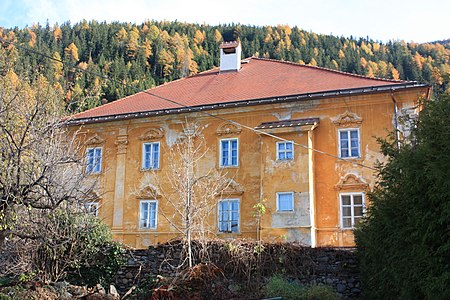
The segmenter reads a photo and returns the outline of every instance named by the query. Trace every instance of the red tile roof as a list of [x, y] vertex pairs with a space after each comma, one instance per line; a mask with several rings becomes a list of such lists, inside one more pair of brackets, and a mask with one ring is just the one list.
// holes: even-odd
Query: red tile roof
[[400, 81], [372, 78], [327, 69], [268, 59], [256, 58], [249, 58], [247, 63], [242, 64], [242, 68], [237, 72], [219, 72], [219, 67], [196, 75], [167, 83], [159, 86], [77, 114], [72, 116], [72, 120], [99, 118], [118, 115], [138, 113], [206, 105], [253, 100], [330, 91], [370, 87], [384, 87], [405, 83]]

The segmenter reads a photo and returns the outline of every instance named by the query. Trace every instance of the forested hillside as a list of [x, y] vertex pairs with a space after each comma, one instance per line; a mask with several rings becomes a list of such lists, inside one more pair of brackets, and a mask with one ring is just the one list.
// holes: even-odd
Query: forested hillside
[[[330, 35], [321, 35], [305, 31], [299, 28], [280, 25], [275, 27], [268, 26], [263, 27], [234, 24], [215, 26], [162, 21], [148, 21], [139, 25], [128, 23], [101, 23], [94, 21], [84, 21], [74, 25], [67, 23], [51, 26], [36, 25], [23, 29], [16, 28], [12, 29], [0, 28], [0, 37], [3, 47], [1, 51], [3, 55], [10, 55], [17, 74], [24, 75], [32, 79], [38, 71], [46, 76], [48, 80], [65, 93], [68, 107], [72, 110], [84, 110], [125, 96], [159, 84], [206, 70], [218, 65], [219, 57], [219, 46], [221, 42], [237, 39], [241, 40], [244, 57], [257, 56], [291, 61], [370, 76], [418, 81], [432, 84], [436, 93], [450, 89], [450, 40], [423, 44], [394, 41], [383, 43], [366, 38], [338, 37]], [[101, 74], [109, 78], [95, 76]], [[24, 47], [33, 50], [27, 52]], [[57, 61], [64, 60], [64, 65]]]

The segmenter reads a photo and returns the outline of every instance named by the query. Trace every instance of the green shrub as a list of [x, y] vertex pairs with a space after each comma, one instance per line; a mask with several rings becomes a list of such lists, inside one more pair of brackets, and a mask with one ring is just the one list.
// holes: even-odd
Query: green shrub
[[266, 297], [281, 297], [288, 300], [291, 299], [293, 300], [298, 299], [302, 299], [302, 295], [306, 292], [305, 291], [304, 287], [294, 283], [289, 282], [287, 279], [279, 275], [274, 275], [270, 280], [264, 289], [264, 293]]
[[94, 286], [97, 284], [106, 285], [111, 284], [114, 277], [121, 267], [125, 262], [123, 250], [121, 244], [114, 242], [107, 242], [100, 246], [97, 253], [94, 253], [91, 259], [75, 269], [70, 270], [68, 278], [69, 282], [80, 285]]
[[[98, 283], [103, 284], [109, 284], [111, 280], [123, 263], [122, 249], [120, 244], [113, 242], [110, 229], [97, 218], [84, 212], [73, 206], [67, 205], [50, 211], [43, 211], [35, 217], [39, 222], [38, 227], [41, 238], [24, 243], [22, 239], [15, 238], [8, 241], [12, 249], [21, 249], [20, 257], [13, 251], [11, 257], [20, 259], [27, 268], [21, 273], [12, 274], [21, 282], [27, 282], [31, 280], [36, 280], [46, 283], [67, 280], [77, 284], [93, 286]], [[21, 244], [25, 247], [20, 248]]]

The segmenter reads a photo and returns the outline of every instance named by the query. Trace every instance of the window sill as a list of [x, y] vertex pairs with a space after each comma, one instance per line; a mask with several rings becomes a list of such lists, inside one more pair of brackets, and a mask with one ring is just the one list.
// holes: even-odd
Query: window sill
[[222, 232], [220, 231], [216, 233], [219, 235], [223, 235], [221, 236], [226, 235], [230, 235], [228, 236], [236, 235], [240, 235], [241, 233], [240, 231], [236, 232]]
[[339, 230], [343, 232], [346, 231], [353, 231], [356, 229], [353, 227], [351, 228], [339, 228]]
[[140, 171], [141, 172], [148, 172], [155, 171], [159, 171], [162, 169], [158, 168], [153, 168], [145, 169], [141, 168]]
[[94, 172], [88, 173], [84, 173], [88, 176], [98, 176], [103, 174], [102, 170], [101, 172], [97, 172], [93, 173]]
[[364, 160], [363, 157], [359, 156], [361, 157], [339, 157], [339, 159], [347, 160], [362, 161]]
[[239, 165], [235, 165], [237, 166], [219, 166], [220, 169], [235, 169], [239, 168]]

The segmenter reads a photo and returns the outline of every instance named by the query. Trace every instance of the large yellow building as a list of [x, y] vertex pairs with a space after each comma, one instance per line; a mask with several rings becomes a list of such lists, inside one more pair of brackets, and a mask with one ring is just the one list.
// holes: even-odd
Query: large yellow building
[[[408, 127], [401, 117], [415, 112], [418, 100], [429, 96], [430, 86], [411, 82], [371, 78], [322, 68], [260, 58], [252, 58], [241, 61], [240, 44], [233, 42], [222, 44], [220, 67], [157, 87], [72, 116], [70, 123], [86, 135], [87, 172], [100, 179], [98, 198], [91, 208], [112, 228], [115, 238], [133, 247], [140, 248], [177, 237], [174, 223], [182, 221], [169, 212], [166, 198], [149, 185], [144, 189], [141, 184], [148, 174], [163, 178], [173, 167], [170, 149], [186, 129], [185, 123], [194, 121], [202, 127], [204, 140], [209, 149], [201, 160], [201, 168], [218, 170], [231, 181], [223, 193], [218, 194], [208, 217], [210, 235], [227, 238], [255, 238], [259, 235], [265, 240], [280, 240], [297, 241], [309, 246], [350, 246], [354, 244], [352, 230], [361, 218], [368, 203], [366, 193], [374, 184], [374, 163], [383, 159], [375, 137], [384, 137], [395, 128], [407, 135]], [[254, 205], [262, 202], [266, 209], [259, 222], [255, 216]]]

